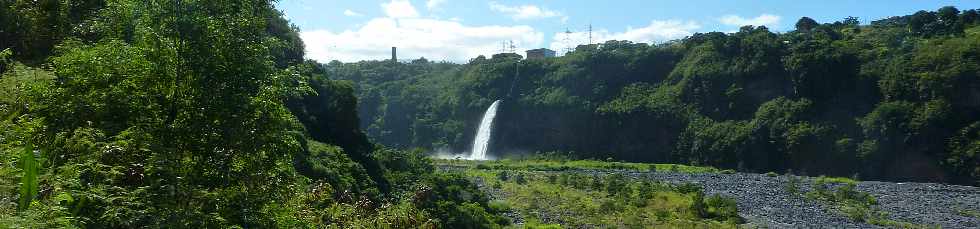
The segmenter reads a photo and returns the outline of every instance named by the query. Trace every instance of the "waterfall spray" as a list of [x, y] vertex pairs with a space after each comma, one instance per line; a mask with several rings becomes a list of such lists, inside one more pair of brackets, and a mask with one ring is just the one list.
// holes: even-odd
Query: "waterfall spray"
[[493, 122], [497, 112], [497, 108], [501, 100], [495, 100], [492, 104], [486, 111], [483, 116], [477, 131], [471, 150], [471, 154], [468, 159], [475, 160], [487, 160], [486, 154], [488, 150], [491, 136]]

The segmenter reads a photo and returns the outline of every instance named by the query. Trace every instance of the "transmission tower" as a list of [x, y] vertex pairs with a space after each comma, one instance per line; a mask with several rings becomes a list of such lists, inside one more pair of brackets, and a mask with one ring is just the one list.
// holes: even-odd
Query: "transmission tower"
[[587, 44], [591, 45], [593, 44], [592, 35], [592, 25], [591, 22], [588, 26], [588, 35], [589, 43]]
[[563, 42], [565, 45], [564, 49], [562, 50], [564, 54], [563, 55], [573, 51], [574, 50], [572, 46], [571, 36], [573, 32], [571, 31], [566, 27], [566, 29], [564, 33], [565, 37], [563, 38]]

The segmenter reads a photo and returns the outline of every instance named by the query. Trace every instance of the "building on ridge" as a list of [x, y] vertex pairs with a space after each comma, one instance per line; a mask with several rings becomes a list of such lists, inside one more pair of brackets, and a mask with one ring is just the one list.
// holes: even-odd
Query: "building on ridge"
[[556, 56], [556, 52], [552, 50], [544, 48], [540, 48], [538, 49], [528, 50], [526, 51], [526, 55], [527, 59], [541, 59], [554, 57]]

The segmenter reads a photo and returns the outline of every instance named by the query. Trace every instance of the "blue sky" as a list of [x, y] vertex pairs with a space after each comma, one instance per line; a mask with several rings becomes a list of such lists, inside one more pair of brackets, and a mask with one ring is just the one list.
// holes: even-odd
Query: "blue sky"
[[955, 6], [961, 10], [980, 8], [980, 1], [951, 1], [947, 0], [919, 1], [880, 0], [850, 1], [845, 0], [825, 1], [715, 1], [701, 0], [667, 1], [658, 0], [590, 1], [529, 0], [525, 1], [423, 0], [345, 1], [321, 0], [283, 0], [276, 4], [301, 31], [301, 36], [307, 46], [307, 57], [323, 62], [338, 60], [347, 62], [390, 58], [390, 46], [399, 46], [399, 58], [404, 60], [422, 57], [432, 60], [464, 62], [479, 55], [489, 55], [500, 51], [502, 41], [513, 41], [518, 54], [527, 49], [546, 47], [560, 52], [565, 48], [588, 42], [588, 28], [591, 23], [593, 41], [598, 42], [611, 39], [650, 43], [682, 38], [696, 32], [720, 31], [725, 32], [735, 31], [742, 25], [764, 25], [777, 32], [791, 30], [796, 20], [803, 16], [811, 17], [822, 23], [836, 21], [848, 16], [856, 16], [864, 23], [887, 17], [911, 14], [919, 10], [934, 10], [947, 5]]

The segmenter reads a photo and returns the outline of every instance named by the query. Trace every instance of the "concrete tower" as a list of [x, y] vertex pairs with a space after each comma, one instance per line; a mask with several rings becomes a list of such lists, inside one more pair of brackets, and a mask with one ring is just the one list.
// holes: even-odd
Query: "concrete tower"
[[396, 54], [397, 50], [396, 51], [397, 47], [392, 47], [391, 50], [391, 58], [392, 62], [397, 62], [397, 52]]

